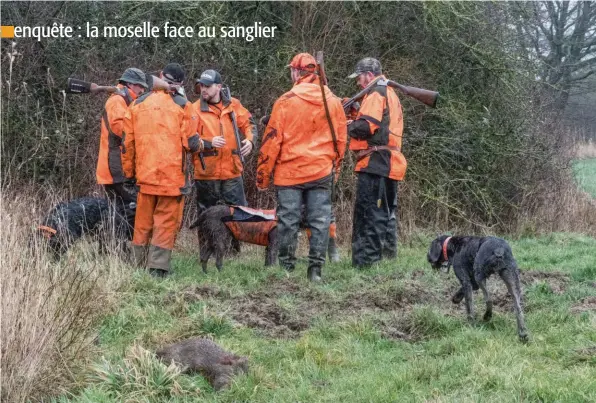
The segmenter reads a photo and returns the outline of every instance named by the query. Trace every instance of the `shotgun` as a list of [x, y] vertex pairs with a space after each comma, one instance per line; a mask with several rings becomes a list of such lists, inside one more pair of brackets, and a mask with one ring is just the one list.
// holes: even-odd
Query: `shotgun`
[[[68, 78], [65, 92], [71, 94], [94, 93], [103, 93], [101, 92], [112, 93], [118, 91], [117, 86], [102, 86], [94, 83], [72, 78]], [[179, 85], [170, 84], [164, 80], [156, 76], [149, 76], [152, 82], [150, 86], [151, 90], [163, 90], [176, 92], [185, 97], [183, 86]]]
[[[388, 80], [388, 86], [392, 87], [430, 107], [435, 108], [440, 93], [433, 91], [409, 86], [405, 86], [392, 80]], [[344, 110], [348, 111], [351, 106], [370, 92], [375, 85], [382, 77], [377, 77], [365, 88], [352, 97], [343, 104]]]
[[[232, 109], [230, 115], [232, 122], [234, 133], [235, 140], [236, 142], [238, 155], [243, 166], [244, 166], [245, 162], [241, 152], [241, 141], [235, 113]], [[231, 99], [231, 94], [229, 86], [227, 87], [223, 87], [222, 90], [223, 95], [231, 102], [232, 98]]]
[[340, 157], [337, 143], [337, 139], [334, 127], [331, 118], [329, 108], [327, 103], [325, 91], [324, 86], [328, 83], [324, 68], [323, 53], [322, 51], [317, 51], [315, 59], [316, 59], [317, 66], [321, 91], [322, 95], [326, 118], [328, 123], [331, 134], [332, 139], [335, 153], [336, 153], [336, 161], [334, 161], [334, 169], [335, 167], [335, 163]]
[[65, 92], [68, 93], [78, 94], [81, 93], [97, 93], [104, 92], [111, 93], [115, 92], [119, 89], [114, 86], [101, 86], [97, 84], [80, 80], [73, 78], [68, 78], [67, 82], [67, 86]]

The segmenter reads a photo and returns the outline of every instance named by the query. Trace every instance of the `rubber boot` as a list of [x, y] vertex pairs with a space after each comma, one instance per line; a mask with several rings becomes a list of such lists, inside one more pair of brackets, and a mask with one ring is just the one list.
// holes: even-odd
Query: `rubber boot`
[[150, 274], [156, 277], [165, 277], [169, 275], [170, 265], [172, 250], [159, 247], [160, 246], [151, 245], [149, 249], [149, 256], [147, 265], [149, 269]]
[[336, 263], [340, 261], [339, 251], [338, 251], [335, 238], [329, 238], [328, 245], [328, 258], [330, 262]]
[[319, 282], [322, 280], [321, 277], [321, 268], [317, 266], [312, 266], [308, 268], [307, 274], [307, 278], [312, 282]]
[[132, 244], [131, 253], [131, 257], [132, 263], [135, 267], [139, 268], [143, 268], [146, 266], [147, 258], [148, 247], [144, 245], [138, 245]]

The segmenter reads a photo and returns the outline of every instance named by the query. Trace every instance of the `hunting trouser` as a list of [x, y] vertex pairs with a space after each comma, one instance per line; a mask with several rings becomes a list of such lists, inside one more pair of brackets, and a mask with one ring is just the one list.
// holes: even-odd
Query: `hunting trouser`
[[358, 177], [356, 197], [353, 220], [352, 247], [352, 266], [357, 267], [365, 267], [381, 260], [384, 255], [390, 257], [396, 255], [397, 249], [396, 213], [397, 203], [398, 181], [381, 176], [367, 173], [359, 172]]
[[309, 241], [309, 270], [316, 269], [320, 271], [325, 262], [328, 241], [331, 212], [331, 176], [311, 182], [292, 186], [276, 186], [278, 204], [277, 209], [279, 248], [279, 254], [278, 259], [281, 266], [288, 270], [293, 270], [296, 262], [297, 237], [301, 219], [301, 207], [304, 203], [305, 211], [305, 225], [312, 232]]
[[171, 253], [174, 247], [175, 241], [182, 222], [184, 201], [184, 196], [162, 196], [147, 194], [141, 192], [138, 196], [138, 204], [136, 214], [134, 233], [132, 244], [140, 250], [139, 246], [146, 249], [149, 245], [147, 267], [155, 269], [169, 270], [170, 266]]
[[229, 205], [247, 206], [247, 202], [245, 196], [242, 176], [226, 180], [196, 180], [195, 183], [197, 208], [197, 212], [200, 214], [203, 210], [216, 205], [221, 201]]

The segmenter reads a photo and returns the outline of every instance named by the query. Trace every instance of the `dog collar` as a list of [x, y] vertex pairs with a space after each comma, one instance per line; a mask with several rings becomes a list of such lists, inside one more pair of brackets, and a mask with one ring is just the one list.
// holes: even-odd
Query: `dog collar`
[[50, 238], [58, 232], [54, 229], [50, 227], [42, 225], [39, 225], [38, 228], [39, 230], [43, 231], [43, 235], [47, 238], [49, 239]]
[[452, 237], [450, 236], [445, 239], [443, 243], [442, 248], [443, 257], [444, 261], [448, 261], [448, 257], [447, 250], [448, 243]]

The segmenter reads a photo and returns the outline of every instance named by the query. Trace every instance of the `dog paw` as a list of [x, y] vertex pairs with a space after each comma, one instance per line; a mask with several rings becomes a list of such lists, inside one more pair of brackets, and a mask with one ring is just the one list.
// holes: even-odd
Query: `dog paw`
[[528, 343], [529, 341], [529, 337], [527, 333], [521, 333], [520, 332], [519, 337], [520, 342], [524, 343]]
[[483, 320], [486, 321], [490, 321], [492, 317], [492, 311], [486, 311], [483, 317]]
[[463, 295], [456, 294], [451, 298], [452, 303], [457, 305], [458, 304], [462, 301], [464, 297]]

